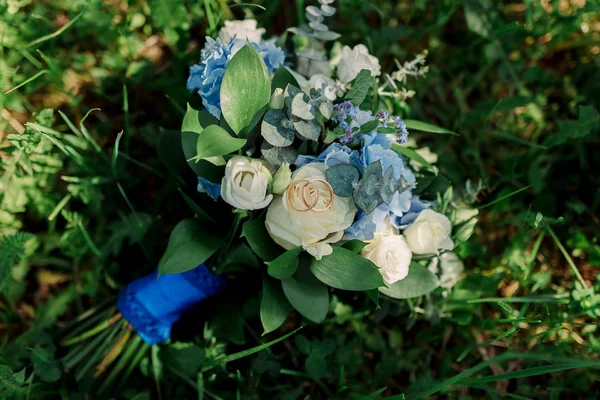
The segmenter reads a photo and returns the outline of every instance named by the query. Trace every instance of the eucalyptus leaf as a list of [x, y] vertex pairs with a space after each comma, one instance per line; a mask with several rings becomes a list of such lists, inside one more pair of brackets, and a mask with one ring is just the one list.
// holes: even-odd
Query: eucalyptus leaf
[[379, 290], [384, 295], [397, 299], [407, 299], [422, 296], [436, 289], [439, 285], [438, 278], [428, 269], [415, 262], [411, 262], [409, 269], [409, 272], [406, 278], [393, 284], [388, 287], [380, 287]]
[[326, 180], [331, 185], [334, 192], [337, 196], [344, 197], [349, 197], [353, 195], [356, 186], [360, 179], [360, 173], [356, 167], [348, 164], [337, 164], [339, 165], [334, 165], [328, 168], [326, 172]]
[[295, 95], [292, 100], [291, 105], [291, 111], [293, 115], [304, 120], [311, 120], [315, 119], [315, 115], [312, 104], [310, 98], [306, 94], [302, 92]]
[[323, 283], [334, 288], [353, 291], [364, 291], [378, 288], [385, 285], [377, 266], [370, 261], [356, 253], [343, 247], [333, 246], [333, 250], [332, 254], [325, 256], [320, 260], [311, 257], [310, 269], [315, 276]]
[[382, 166], [379, 160], [368, 165], [363, 173], [363, 177], [356, 189], [354, 193], [354, 199], [357, 206], [362, 209], [365, 213], [370, 214], [377, 206], [383, 202], [380, 192], [380, 188], [382, 180]]
[[263, 107], [269, 103], [271, 91], [271, 80], [266, 66], [261, 56], [250, 43], [246, 43], [231, 59], [224, 73], [220, 91], [221, 108], [223, 116], [233, 131], [238, 134], [250, 123], [257, 112]]
[[291, 308], [291, 306], [284, 294], [280, 282], [267, 276], [263, 276], [263, 285], [261, 302], [260, 307], [260, 317], [263, 328], [263, 335], [271, 332], [279, 328], [284, 323]]
[[333, 112], [333, 103], [330, 101], [323, 101], [319, 104], [318, 108], [320, 113], [328, 120], [330, 119]]
[[210, 230], [205, 228], [195, 219], [184, 219], [176, 225], [171, 234], [169, 240], [166, 250], [159, 262], [158, 267], [159, 273], [164, 274], [172, 274], [185, 272], [194, 268], [203, 263], [219, 249], [224, 244], [224, 239]]
[[264, 117], [261, 127], [261, 134], [266, 141], [273, 146], [278, 147], [286, 147], [292, 144], [295, 137], [295, 133], [291, 122], [283, 112], [279, 110], [269, 110]]
[[318, 122], [314, 120], [306, 121], [302, 120], [294, 121], [294, 128], [298, 133], [298, 134], [304, 138], [315, 141], [318, 141], [321, 131], [321, 126]]
[[380, 192], [382, 200], [387, 204], [391, 203], [392, 199], [394, 195], [397, 191], [396, 186], [396, 181], [394, 175], [393, 167], [389, 166], [385, 172], [383, 176]]
[[319, 323], [325, 319], [329, 306], [329, 293], [326, 285], [317, 279], [306, 266], [302, 265], [293, 276], [282, 281], [283, 292], [290, 303], [301, 315], [314, 322]]
[[272, 146], [265, 141], [261, 142], [261, 153], [264, 158], [273, 165], [278, 166], [286, 162], [289, 164], [293, 164], [296, 159], [298, 154], [298, 150], [294, 146], [282, 147], [276, 147]]

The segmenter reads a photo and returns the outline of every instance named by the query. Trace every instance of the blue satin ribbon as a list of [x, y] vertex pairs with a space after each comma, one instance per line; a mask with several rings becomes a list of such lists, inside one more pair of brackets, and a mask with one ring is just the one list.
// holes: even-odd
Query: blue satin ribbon
[[120, 292], [117, 302], [117, 307], [123, 316], [133, 327], [147, 344], [157, 344], [167, 341], [170, 337], [172, 326], [184, 312], [200, 301], [217, 294], [224, 288], [226, 282], [225, 278], [213, 274], [203, 263], [194, 269], [180, 274], [168, 274], [158, 275], [158, 271], [133, 281]]

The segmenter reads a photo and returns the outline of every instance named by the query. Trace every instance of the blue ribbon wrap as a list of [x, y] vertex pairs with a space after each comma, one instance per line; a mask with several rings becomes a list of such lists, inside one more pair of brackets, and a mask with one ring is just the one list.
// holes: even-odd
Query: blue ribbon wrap
[[220, 292], [226, 284], [226, 279], [214, 274], [203, 264], [191, 270], [178, 274], [165, 274], [159, 275], [157, 271], [136, 280], [127, 285], [120, 293], [117, 302], [117, 307], [123, 316], [133, 327], [144, 341], [149, 344], [157, 344], [167, 341], [170, 337], [173, 324], [180, 318], [183, 313], [197, 303]]

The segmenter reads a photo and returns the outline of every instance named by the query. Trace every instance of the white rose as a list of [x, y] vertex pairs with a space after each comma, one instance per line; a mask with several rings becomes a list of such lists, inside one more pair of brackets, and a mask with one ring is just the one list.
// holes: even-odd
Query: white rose
[[[265, 222], [267, 230], [275, 242], [287, 250], [302, 247], [317, 259], [332, 253], [333, 249], [329, 244], [341, 241], [345, 230], [352, 224], [357, 210], [351, 197], [345, 198], [333, 195], [333, 200], [329, 191], [324, 184], [315, 183], [315, 187], [319, 192], [319, 198], [315, 209], [324, 209], [331, 201], [331, 206], [323, 211], [296, 211], [305, 208], [303, 200], [303, 190], [294, 190], [295, 185], [288, 187], [283, 196], [276, 196], [268, 209]], [[311, 163], [297, 170], [292, 176], [292, 180], [309, 179], [325, 179], [326, 165], [318, 163]], [[292, 190], [289, 194], [291, 206], [288, 202], [288, 190]]]
[[225, 26], [220, 31], [218, 36], [224, 43], [228, 44], [235, 35], [236, 42], [242, 42], [242, 46], [247, 40], [251, 42], [258, 43], [262, 40], [262, 36], [265, 32], [265, 28], [257, 28], [257, 21], [252, 19], [246, 19], [248, 20], [225, 21]]
[[454, 245], [450, 237], [451, 231], [451, 221], [445, 216], [432, 210], [426, 209], [421, 212], [413, 223], [406, 228], [403, 233], [405, 237], [409, 247], [414, 254], [438, 254], [440, 250], [452, 250]]
[[262, 209], [268, 206], [271, 202], [273, 198], [273, 194], [268, 194], [268, 189], [272, 176], [268, 170], [261, 161], [240, 156], [235, 156], [226, 163], [225, 174], [222, 180], [221, 195], [224, 201], [236, 208], [244, 210], [251, 210]]
[[341, 59], [337, 66], [337, 75], [340, 80], [345, 83], [348, 83], [354, 79], [362, 69], [370, 70], [372, 76], [379, 76], [381, 72], [379, 61], [375, 56], [370, 55], [366, 46], [360, 44], [351, 49], [347, 46], [344, 46]]
[[361, 255], [371, 261], [380, 268], [379, 270], [385, 282], [388, 286], [393, 284], [398, 281], [403, 280], [408, 275], [410, 263], [412, 258], [412, 253], [407, 244], [405, 238], [401, 235], [396, 235], [376, 234], [375, 238], [366, 245], [361, 252]]
[[447, 252], [437, 257], [432, 259], [427, 268], [439, 278], [440, 286], [446, 289], [449, 289], [456, 285], [464, 269], [464, 264], [456, 254], [452, 252]]

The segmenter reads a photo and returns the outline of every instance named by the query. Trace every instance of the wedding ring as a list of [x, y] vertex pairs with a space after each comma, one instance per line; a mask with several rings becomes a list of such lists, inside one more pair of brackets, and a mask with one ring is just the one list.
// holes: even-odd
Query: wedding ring
[[[312, 210], [319, 200], [319, 193], [317, 189], [311, 181], [304, 179], [299, 179], [291, 182], [286, 191], [286, 196], [287, 202], [290, 207], [296, 211], [301, 212], [306, 212]], [[306, 208], [302, 209], [295, 207], [291, 200], [290, 195], [291, 191], [295, 189], [300, 183], [304, 183], [304, 186], [302, 188], [302, 199]], [[309, 185], [313, 188], [314, 192], [316, 195], [311, 205], [306, 197], [306, 190]]]
[[[318, 178], [317, 178], [309, 180], [313, 186], [315, 186], [313, 182], [319, 182], [323, 183], [329, 192], [330, 195], [328, 204], [323, 208], [315, 208], [316, 204], [310, 209], [313, 211], [318, 212], [322, 212], [328, 210], [332, 206], [334, 199], [334, 193], [331, 185], [324, 179]], [[317, 192], [318, 194], [318, 190], [317, 188]]]

